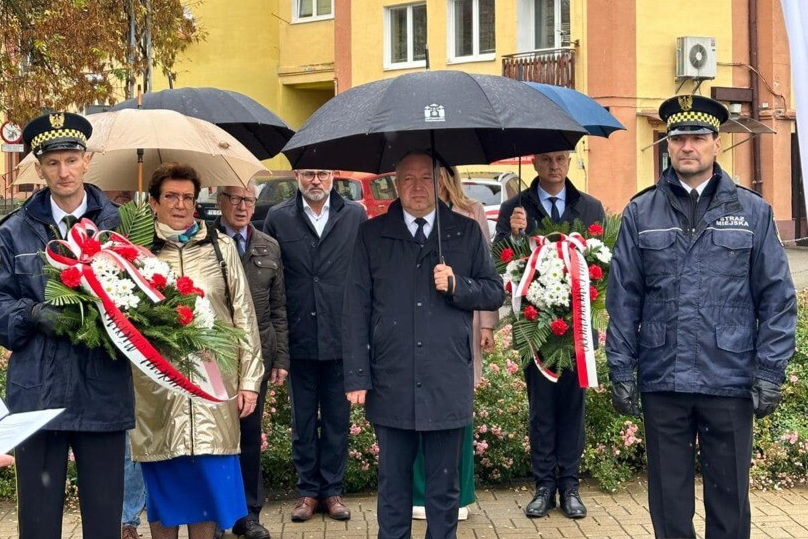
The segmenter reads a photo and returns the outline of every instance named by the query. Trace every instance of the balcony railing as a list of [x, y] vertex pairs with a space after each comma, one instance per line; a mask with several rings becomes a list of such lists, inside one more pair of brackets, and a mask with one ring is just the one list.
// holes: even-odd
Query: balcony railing
[[571, 88], [575, 88], [575, 48], [560, 48], [558, 49], [545, 49], [502, 56], [503, 68], [503, 76], [523, 81], [551, 84]]

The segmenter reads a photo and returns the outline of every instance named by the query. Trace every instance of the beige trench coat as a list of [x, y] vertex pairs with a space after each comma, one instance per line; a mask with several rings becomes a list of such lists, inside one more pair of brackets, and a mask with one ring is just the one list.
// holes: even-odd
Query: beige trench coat
[[[474, 381], [476, 387], [482, 376], [482, 365], [481, 328], [494, 328], [498, 321], [498, 311], [474, 311], [472, 333], [474, 344], [473, 354], [474, 360]], [[483, 205], [479, 202], [475, 200], [473, 203], [471, 212], [460, 209], [456, 205], [452, 206], [452, 210], [461, 215], [468, 217], [477, 221], [480, 226], [484, 236], [490, 244], [491, 239], [490, 232]]]
[[[238, 454], [240, 437], [238, 412], [235, 398], [221, 405], [192, 400], [158, 385], [137, 369], [133, 369], [136, 403], [136, 427], [131, 433], [133, 460], [149, 462], [166, 460], [181, 456]], [[235, 397], [240, 389], [258, 392], [264, 371], [259, 336], [250, 292], [236, 248], [230, 237], [219, 233], [219, 245], [228, 270], [228, 282], [234, 306], [233, 324], [247, 331], [247, 346], [240, 351], [237, 372], [221, 373], [228, 395]], [[207, 226], [201, 222], [201, 229], [181, 248], [167, 241], [157, 257], [171, 265], [177, 277], [184, 275], [191, 277], [197, 286], [203, 289], [220, 321], [231, 320], [224, 293], [224, 279], [212, 245], [207, 239]]]

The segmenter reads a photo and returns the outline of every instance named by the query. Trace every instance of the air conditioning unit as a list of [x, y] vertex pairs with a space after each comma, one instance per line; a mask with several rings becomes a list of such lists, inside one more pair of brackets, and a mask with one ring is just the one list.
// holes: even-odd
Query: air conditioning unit
[[714, 37], [681, 36], [677, 38], [676, 69], [676, 79], [714, 79], [716, 75], [716, 41]]

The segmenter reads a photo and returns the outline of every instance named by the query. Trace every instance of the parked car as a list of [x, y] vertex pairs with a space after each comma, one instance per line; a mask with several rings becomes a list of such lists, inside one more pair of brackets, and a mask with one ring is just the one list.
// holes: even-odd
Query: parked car
[[484, 207], [492, 238], [495, 234], [495, 229], [501, 203], [516, 195], [522, 190], [529, 186], [515, 174], [510, 172], [501, 173], [463, 173], [461, 180], [466, 195], [482, 203]]
[[[389, 174], [372, 176], [359, 173], [337, 173], [334, 179], [334, 187], [344, 198], [360, 203], [364, 208], [370, 218], [385, 213], [389, 205], [397, 196], [394, 184], [394, 176]], [[257, 185], [259, 191], [252, 223], [261, 229], [269, 209], [276, 204], [295, 195], [298, 188], [297, 181], [291, 171], [281, 173], [277, 173], [271, 177], [258, 180]], [[196, 206], [197, 216], [207, 221], [212, 221], [222, 213], [216, 205], [216, 192], [201, 194]]]

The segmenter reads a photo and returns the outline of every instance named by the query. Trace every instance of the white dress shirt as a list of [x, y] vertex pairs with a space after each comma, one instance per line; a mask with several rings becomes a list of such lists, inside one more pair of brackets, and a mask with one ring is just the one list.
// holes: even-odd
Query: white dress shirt
[[[424, 236], [428, 238], [432, 230], [436, 214], [435, 210], [422, 217], [427, 221], [423, 226]], [[408, 229], [413, 236], [414, 237], [419, 225], [415, 221], [416, 217], [403, 210], [405, 223]]]
[[324, 204], [319, 215], [315, 213], [305, 198], [302, 198], [304, 214], [307, 216], [317, 232], [318, 236], [321, 236], [329, 216], [330, 202], [328, 197]]
[[[64, 238], [67, 232], [67, 226], [62, 220], [68, 213], [61, 209], [54, 201], [51, 196], [50, 201], [52, 216], [58, 227], [61, 237]], [[78, 207], [73, 211], [69, 213], [78, 219], [79, 221], [86, 212], [87, 208], [87, 194], [85, 190], [82, 201]]]

